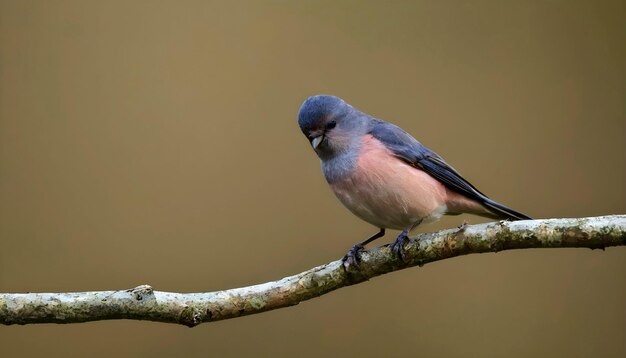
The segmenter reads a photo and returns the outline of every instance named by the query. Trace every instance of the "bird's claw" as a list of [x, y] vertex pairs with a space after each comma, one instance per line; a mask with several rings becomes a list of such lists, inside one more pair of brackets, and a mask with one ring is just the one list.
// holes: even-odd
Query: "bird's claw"
[[345, 269], [349, 269], [350, 267], [354, 267], [358, 268], [361, 260], [360, 254], [363, 249], [364, 249], [364, 245], [358, 244], [352, 247], [342, 259], [343, 263]]
[[407, 235], [403, 233], [401, 233], [390, 247], [391, 251], [403, 262], [406, 262], [406, 253], [404, 249], [404, 245], [409, 239]]

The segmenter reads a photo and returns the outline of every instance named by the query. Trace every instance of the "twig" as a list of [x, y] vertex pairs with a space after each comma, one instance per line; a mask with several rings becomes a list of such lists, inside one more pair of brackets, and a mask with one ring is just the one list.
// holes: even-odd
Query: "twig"
[[575, 247], [597, 249], [626, 245], [626, 214], [600, 217], [499, 222], [470, 226], [420, 235], [405, 246], [407, 262], [402, 262], [393, 255], [387, 245], [363, 252], [359, 269], [345, 269], [341, 260], [332, 262], [280, 280], [247, 287], [204, 293], [177, 293], [154, 291], [148, 284], [127, 290], [68, 293], [0, 293], [0, 321], [3, 325], [42, 323], [72, 323], [116, 319], [134, 319], [183, 324], [192, 327], [201, 323], [233, 318], [294, 305], [345, 286], [356, 284], [386, 273], [462, 255], [528, 248], [558, 248]]

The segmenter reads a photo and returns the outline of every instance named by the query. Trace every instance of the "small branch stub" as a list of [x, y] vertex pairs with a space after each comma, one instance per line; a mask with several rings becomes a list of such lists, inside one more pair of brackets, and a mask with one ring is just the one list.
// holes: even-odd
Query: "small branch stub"
[[178, 293], [155, 291], [148, 285], [143, 285], [127, 290], [66, 293], [0, 293], [0, 323], [5, 325], [43, 323], [73, 323], [117, 319], [131, 319], [183, 324], [192, 327], [201, 323], [227, 319], [295, 305], [302, 301], [317, 297], [342, 287], [356, 284], [386, 273], [462, 255], [528, 248], [571, 248], [576, 247], [592, 249], [626, 245], [626, 214], [601, 217], [535, 220], [481, 224], [419, 235], [405, 246], [406, 262], [402, 262], [394, 256], [387, 245], [364, 251], [359, 268], [345, 269], [342, 261], [335, 261], [280, 280], [247, 287], [204, 293]]
[[152, 287], [148, 285], [141, 285], [139, 286], [134, 288], [128, 291], [130, 292], [134, 295], [136, 300], [140, 301], [144, 300], [145, 297], [150, 298], [150, 297], [154, 298], [154, 292]]

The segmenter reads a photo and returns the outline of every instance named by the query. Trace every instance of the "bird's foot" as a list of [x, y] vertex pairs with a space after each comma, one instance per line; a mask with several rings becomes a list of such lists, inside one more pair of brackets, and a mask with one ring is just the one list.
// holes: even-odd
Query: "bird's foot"
[[344, 267], [346, 270], [351, 266], [358, 268], [360, 261], [361, 261], [360, 252], [364, 249], [365, 245], [385, 235], [385, 229], [381, 228], [378, 232], [367, 239], [353, 246], [344, 257], [342, 260]]
[[467, 221], [463, 221], [463, 223], [459, 226], [456, 228], [458, 229], [457, 233], [463, 232], [467, 227], [468, 226], [468, 222]]
[[361, 252], [364, 248], [364, 245], [360, 244], [357, 244], [352, 247], [342, 259], [343, 265], [346, 270], [350, 268], [350, 267], [354, 267], [358, 268], [361, 261]]
[[394, 242], [390, 247], [391, 251], [403, 262], [406, 262], [406, 253], [404, 249], [404, 247], [405, 243], [410, 240], [409, 239], [408, 235], [403, 231], [397, 238]]

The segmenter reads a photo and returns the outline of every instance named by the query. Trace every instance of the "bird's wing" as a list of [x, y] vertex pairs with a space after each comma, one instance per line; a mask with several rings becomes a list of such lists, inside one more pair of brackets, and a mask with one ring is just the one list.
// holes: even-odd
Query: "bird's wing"
[[460, 175], [453, 167], [448, 164], [437, 154], [424, 146], [409, 134], [397, 126], [387, 122], [380, 121], [373, 126], [370, 132], [371, 135], [382, 143], [389, 149], [399, 158], [411, 165], [422, 170], [438, 180], [450, 189], [478, 202], [510, 219], [530, 219], [526, 215], [513, 210], [490, 199]]
[[449, 188], [481, 202], [487, 197], [466, 180], [452, 167], [448, 164], [437, 154], [424, 146], [409, 134], [397, 126], [387, 122], [380, 122], [371, 130], [370, 134], [385, 145], [389, 149], [398, 157], [411, 165], [424, 171], [440, 181]]

